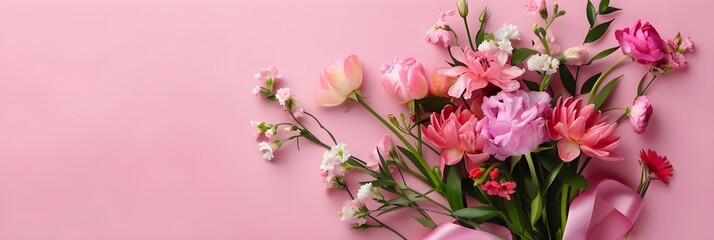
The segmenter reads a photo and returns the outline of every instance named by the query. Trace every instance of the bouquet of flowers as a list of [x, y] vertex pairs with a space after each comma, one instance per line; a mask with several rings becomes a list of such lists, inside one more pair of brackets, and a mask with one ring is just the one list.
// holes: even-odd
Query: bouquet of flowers
[[[339, 105], [346, 101], [354, 101], [372, 114], [389, 132], [367, 157], [356, 156], [312, 114], [308, 112], [288, 88], [277, 88], [281, 75], [274, 66], [264, 69], [254, 76], [261, 84], [253, 89], [253, 94], [278, 103], [292, 118], [292, 122], [279, 123], [251, 122], [257, 138], [265, 139], [257, 145], [265, 160], [271, 160], [274, 152], [289, 142], [304, 139], [325, 148], [320, 167], [326, 188], [346, 190], [350, 196], [337, 215], [355, 229], [385, 228], [404, 238], [399, 232], [378, 219], [384, 214], [410, 208], [415, 214], [410, 218], [431, 229], [424, 239], [623, 239], [634, 225], [642, 206], [642, 200], [653, 179], [669, 184], [673, 169], [667, 158], [652, 150], [642, 150], [639, 161], [642, 169], [639, 187], [635, 190], [608, 178], [590, 186], [582, 173], [591, 161], [624, 161], [616, 150], [622, 139], [613, 132], [626, 118], [636, 134], [645, 132], [654, 110], [646, 95], [656, 80], [669, 72], [688, 65], [684, 53], [693, 51], [693, 41], [678, 34], [671, 40], [664, 40], [650, 23], [638, 21], [631, 27], [613, 31], [619, 45], [591, 54], [588, 45], [606, 36], [611, 23], [608, 16], [622, 9], [611, 6], [609, 0], [601, 0], [597, 6], [589, 0], [585, 6], [589, 28], [582, 45], [561, 50], [548, 28], [566, 12], [556, 3], [548, 6], [544, 0], [527, 0], [527, 11], [543, 20], [531, 27], [536, 40], [529, 43], [520, 42], [522, 32], [515, 25], [503, 24], [495, 30], [486, 25], [490, 14], [484, 6], [478, 18], [478, 30], [472, 35], [467, 18], [469, 10], [468, 1], [458, 0], [454, 10], [440, 11], [436, 22], [426, 33], [426, 40], [449, 52], [448, 66], [435, 67], [431, 76], [415, 58], [397, 58], [381, 67], [381, 82], [386, 92], [398, 103], [408, 106], [408, 113], [384, 116], [372, 109], [359, 89], [363, 80], [362, 67], [358, 56], [351, 55], [325, 68], [314, 96], [314, 104], [327, 107]], [[641, 76], [632, 106], [603, 109], [604, 104], [623, 76], [611, 76], [612, 69], [629, 62], [645, 65], [649, 69]], [[581, 69], [620, 51], [623, 56], [600, 72], [587, 78], [580, 76]], [[458, 14], [463, 20], [467, 35], [459, 38], [445, 20]], [[360, 182], [361, 187], [355, 192], [348, 188], [347, 180], [355, 171], [369, 176], [370, 180]], [[330, 138], [319, 138], [315, 131], [305, 126], [303, 121], [314, 121]], [[448, 216], [450, 221], [436, 222], [432, 215]], [[522, 77], [528, 73], [541, 81], [527, 81]], [[563, 87], [552, 87], [553, 81], [560, 81]], [[605, 114], [620, 114], [614, 121]], [[276, 139], [280, 131], [290, 136]], [[429, 187], [414, 187], [416, 181]]]

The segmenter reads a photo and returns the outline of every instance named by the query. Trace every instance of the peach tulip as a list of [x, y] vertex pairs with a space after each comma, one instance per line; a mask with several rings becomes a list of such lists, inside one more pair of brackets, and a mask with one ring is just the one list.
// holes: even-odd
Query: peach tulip
[[360, 87], [363, 77], [361, 64], [357, 55], [350, 55], [344, 60], [338, 61], [323, 70], [323, 72], [320, 78], [320, 88], [316, 91], [314, 100], [315, 104], [323, 106], [335, 106], [342, 103]]

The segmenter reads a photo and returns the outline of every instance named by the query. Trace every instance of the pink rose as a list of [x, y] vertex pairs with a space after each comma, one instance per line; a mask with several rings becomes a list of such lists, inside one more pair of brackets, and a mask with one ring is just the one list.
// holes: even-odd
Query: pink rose
[[636, 61], [641, 64], [647, 65], [651, 65], [656, 62], [664, 59], [666, 50], [664, 41], [653, 26], [647, 22], [643, 24], [639, 19], [633, 28], [626, 28], [621, 30], [617, 30], [615, 33], [616, 38], [620, 44], [623, 52], [631, 56]]
[[530, 14], [537, 15], [538, 15], [540, 11], [544, 10], [546, 7], [546, 5], [545, 0], [527, 0], [525, 6], [527, 10]]
[[653, 109], [650, 102], [646, 96], [641, 96], [636, 98], [632, 107], [629, 114], [630, 120], [632, 126], [634, 131], [639, 134], [644, 133], [648, 125], [650, 117], [653, 113]]
[[522, 155], [530, 152], [542, 143], [550, 139], [546, 130], [546, 123], [545, 116], [549, 108], [550, 96], [544, 92], [526, 92], [522, 90], [518, 90], [514, 92], [501, 92], [491, 97], [484, 97], [484, 101], [482, 105], [484, 116], [476, 126], [476, 130], [489, 141], [484, 148], [484, 153], [494, 154], [497, 159], [504, 160], [508, 157]]
[[402, 104], [407, 103], [416, 99], [420, 99], [425, 97], [429, 90], [428, 84], [423, 66], [412, 57], [409, 57], [404, 59], [395, 58], [392, 64], [386, 64], [381, 67], [382, 74], [381, 79], [384, 87], [388, 94], [396, 101]]

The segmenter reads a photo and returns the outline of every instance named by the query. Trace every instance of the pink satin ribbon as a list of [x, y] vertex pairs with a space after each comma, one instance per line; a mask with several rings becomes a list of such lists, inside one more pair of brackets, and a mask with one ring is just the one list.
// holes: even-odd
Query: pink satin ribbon
[[[425, 240], [472, 240], [476, 239], [481, 240], [499, 240], [504, 239], [487, 232], [476, 229], [467, 228], [454, 223], [441, 223], [423, 238]], [[495, 234], [499, 234], [509, 240], [512, 240], [511, 232], [507, 228], [495, 224], [485, 223], [480, 225]]]
[[642, 208], [643, 200], [638, 194], [628, 187], [619, 182], [609, 179], [605, 179], [598, 184], [596, 188], [583, 193], [572, 202], [569, 212], [565, 230], [563, 240], [609, 240], [622, 239], [632, 226], [639, 214]]

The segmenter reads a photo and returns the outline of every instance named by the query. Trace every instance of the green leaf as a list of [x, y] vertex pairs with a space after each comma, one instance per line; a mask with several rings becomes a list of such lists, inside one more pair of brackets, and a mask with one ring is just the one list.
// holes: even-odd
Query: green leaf
[[560, 180], [564, 183], [574, 188], [575, 189], [585, 189], [585, 190], [589, 189], [588, 183], [587, 182], [585, 178], [581, 175], [577, 173], [575, 169], [570, 167], [565, 166], [561, 168], [560, 172], [557, 177]]
[[417, 221], [425, 227], [431, 229], [435, 228], [436, 226], [436, 225], [433, 220], [421, 217], [415, 216], [409, 216], [412, 218]]
[[586, 12], [588, 21], [590, 25], [590, 27], [594, 26], [595, 20], [597, 13], [597, 12], [594, 6], [590, 0], [588, 0]]
[[588, 43], [596, 41], [602, 37], [607, 31], [610, 25], [614, 20], [614, 19], [607, 22], [598, 25], [594, 27], [590, 30], [586, 36], [585, 41], [585, 43]]
[[380, 216], [387, 213], [401, 209], [409, 207], [409, 206], [400, 205], [384, 210], [380, 211], [376, 216]]
[[530, 214], [530, 221], [531, 225], [534, 225], [541, 216], [543, 211], [543, 206], [542, 197], [540, 193], [538, 193], [536, 197], [531, 201], [530, 208], [531, 209]]
[[539, 91], [539, 84], [535, 82], [531, 81], [523, 80], [523, 81], [528, 89], [531, 91]]
[[576, 95], [576, 83], [574, 78], [568, 67], [564, 64], [561, 64], [559, 68], [559, 73], [561, 81], [563, 85], [567, 92], [574, 96]]
[[464, 208], [461, 189], [461, 177], [458, 170], [458, 165], [455, 165], [448, 167], [448, 172], [446, 173], [445, 192], [445, 196], [452, 210], [455, 211]]
[[599, 59], [605, 58], [620, 48], [617, 46], [615, 47], [604, 50], [597, 54], [589, 60], [588, 64], [590, 64], [595, 61]]
[[487, 205], [485, 206], [480, 206], [465, 208], [458, 210], [453, 212], [452, 215], [456, 217], [470, 219], [478, 223], [481, 223], [487, 221], [496, 216], [500, 213], [499, 211], [492, 206]]
[[603, 11], [600, 11], [600, 14], [606, 15], [612, 13], [622, 10], [623, 9], [613, 7], [609, 7]]
[[410, 129], [414, 129], [412, 128], [417, 127], [420, 125], [430, 122], [430, 117], [426, 117], [424, 118], [423, 118], [419, 120], [412, 125]]
[[524, 232], [523, 231], [523, 225], [521, 221], [520, 216], [521, 211], [519, 211], [519, 204], [518, 206], [516, 202], [517, 202], [515, 198], [511, 200], [507, 200], [504, 202], [508, 216], [512, 223], [513, 227], [512, 231], [518, 233]]
[[411, 200], [406, 197], [402, 196], [388, 201], [384, 204], [386, 205], [407, 205], [412, 202]]
[[563, 162], [560, 162], [554, 169], [549, 172], [545, 179], [542, 189], [543, 192], [547, 192], [547, 190], [552, 183], [553, 183], [563, 166], [564, 165]]
[[530, 56], [539, 52], [536, 51], [528, 48], [519, 48], [514, 51], [512, 55], [511, 64], [515, 66], [520, 64]]
[[606, 101], [610, 93], [614, 87], [619, 81], [623, 76], [624, 75], [621, 75], [611, 81], [603, 87], [603, 89], [599, 92], [598, 93], [593, 102], [595, 106], [595, 109], [599, 109], [602, 104]]
[[599, 4], [599, 10], [597, 11], [601, 12], [605, 11], [609, 6], [609, 4], [610, 0], [601, 0]]
[[600, 77], [601, 73], [599, 73], [591, 77], [585, 81], [581, 88], [581, 94], [585, 94], [589, 93], [592, 89], [596, 80]]
[[390, 180], [378, 179], [380, 180], [376, 180], [369, 182], [372, 183], [372, 187], [381, 188], [379, 187], [391, 186], [395, 185], [395, 182], [391, 180]]
[[449, 105], [453, 105], [453, 104], [449, 99], [442, 97], [427, 97], [425, 98], [416, 100], [416, 103], [420, 105], [423, 109], [433, 112], [440, 112], [445, 106]]
[[[396, 146], [402, 154], [408, 159], [412, 162], [412, 164], [416, 166], [418, 170], [422, 173], [423, 176], [430, 176], [428, 171], [430, 171], [428, 169], [424, 169], [419, 161], [413, 153], [407, 149], [404, 148], [400, 146]], [[433, 188], [434, 183], [430, 181], [430, 186], [431, 184]]]

